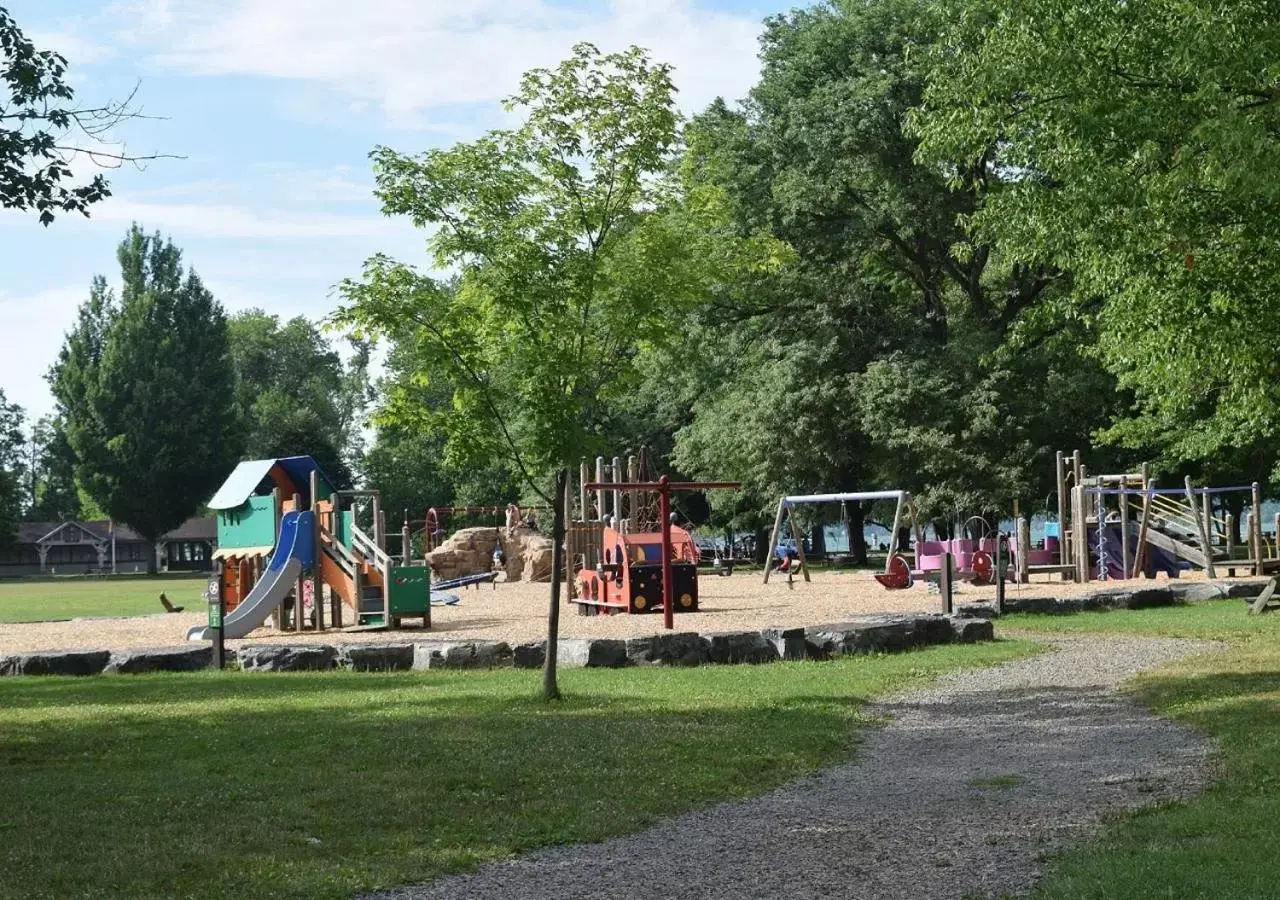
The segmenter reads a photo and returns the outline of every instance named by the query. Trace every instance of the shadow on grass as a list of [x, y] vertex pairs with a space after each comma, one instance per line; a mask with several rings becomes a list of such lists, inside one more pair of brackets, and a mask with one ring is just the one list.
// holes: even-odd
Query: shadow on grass
[[289, 676], [285, 703], [279, 677], [98, 680], [89, 698], [77, 697], [77, 682], [43, 680], [22, 685], [44, 710], [38, 727], [0, 731], [0, 855], [6, 862], [0, 897], [117, 895], [136, 897], [199, 896], [346, 897], [358, 891], [419, 880], [540, 845], [601, 839], [707, 802], [751, 794], [848, 755], [859, 696], [790, 697], [782, 704], [722, 705], [691, 698], [685, 706], [643, 696], [577, 696], [549, 705], [523, 693], [532, 681], [442, 696], [426, 678], [407, 684], [404, 676]]

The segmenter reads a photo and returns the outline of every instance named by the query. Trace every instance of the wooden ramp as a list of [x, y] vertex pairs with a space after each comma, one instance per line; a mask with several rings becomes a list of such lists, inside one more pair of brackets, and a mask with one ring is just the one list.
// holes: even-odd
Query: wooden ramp
[[1164, 533], [1153, 528], [1146, 529], [1145, 539], [1148, 543], [1185, 560], [1203, 569], [1208, 567], [1208, 562], [1202, 550], [1175, 539]]

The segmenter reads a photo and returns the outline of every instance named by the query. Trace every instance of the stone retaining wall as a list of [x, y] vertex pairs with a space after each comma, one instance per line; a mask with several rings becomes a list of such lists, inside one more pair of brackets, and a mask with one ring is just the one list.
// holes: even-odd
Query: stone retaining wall
[[[929, 645], [992, 640], [995, 634], [990, 620], [962, 615], [895, 615], [864, 616], [841, 623], [809, 627], [714, 633], [676, 632], [629, 638], [561, 638], [558, 643], [557, 664], [566, 667], [608, 667], [758, 663], [780, 660], [826, 660], [837, 656], [900, 651]], [[233, 664], [246, 671], [321, 671], [341, 668], [362, 671], [501, 668], [540, 668], [546, 653], [543, 641], [512, 646], [503, 641], [426, 639], [397, 642], [391, 634], [386, 642], [353, 644], [247, 645], [228, 651]], [[211, 665], [210, 646], [203, 645], [119, 651], [92, 650], [39, 652], [0, 656], [0, 675], [82, 675], [163, 671], [189, 671]]]
[[[1220, 599], [1253, 599], [1259, 595], [1267, 582], [1256, 580], [1252, 581], [1172, 581], [1168, 583], [1120, 582], [1106, 583], [1094, 590], [1083, 594], [1058, 598], [1046, 597], [1017, 597], [1012, 588], [1007, 590], [1004, 613], [1068, 614], [1089, 611], [1102, 611], [1164, 607], [1190, 602]], [[961, 607], [960, 611], [972, 615], [983, 615], [981, 607]], [[989, 612], [991, 606], [983, 606]]]

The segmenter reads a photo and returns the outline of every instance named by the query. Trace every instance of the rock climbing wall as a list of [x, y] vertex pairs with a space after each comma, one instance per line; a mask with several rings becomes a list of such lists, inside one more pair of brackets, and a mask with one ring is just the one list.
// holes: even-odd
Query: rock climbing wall
[[486, 573], [492, 570], [494, 549], [500, 542], [505, 556], [505, 580], [518, 580], [544, 582], [549, 580], [551, 570], [553, 545], [551, 540], [528, 528], [518, 527], [509, 536], [504, 528], [479, 527], [459, 530], [426, 557], [435, 578], [441, 580]]

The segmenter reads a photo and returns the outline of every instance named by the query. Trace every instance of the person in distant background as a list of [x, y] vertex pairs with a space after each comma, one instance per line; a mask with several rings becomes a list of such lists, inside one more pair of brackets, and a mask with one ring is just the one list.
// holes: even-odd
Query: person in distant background
[[506, 528], [507, 536], [510, 537], [519, 525], [521, 520], [519, 508], [513, 503], [509, 503], [506, 508]]

